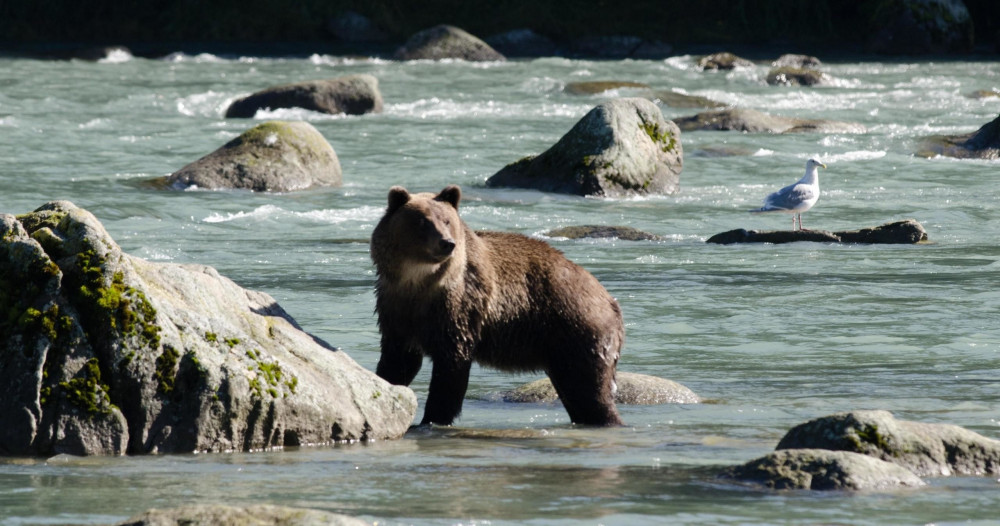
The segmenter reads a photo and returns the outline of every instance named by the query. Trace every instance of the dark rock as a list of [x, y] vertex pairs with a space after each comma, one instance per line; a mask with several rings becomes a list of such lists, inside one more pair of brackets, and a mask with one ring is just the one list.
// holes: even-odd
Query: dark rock
[[552, 40], [529, 29], [517, 29], [492, 36], [484, 41], [497, 51], [507, 57], [543, 57], [557, 55], [559, 51], [556, 43]]
[[829, 83], [829, 77], [822, 72], [812, 69], [803, 69], [791, 67], [778, 67], [769, 71], [767, 75], [766, 82], [770, 85], [782, 85], [786, 86], [799, 85], [808, 86], [821, 85]]
[[831, 232], [820, 230], [764, 231], [737, 229], [717, 234], [709, 238], [706, 242], [718, 244], [753, 243], [768, 243], [777, 244], [804, 241], [836, 243], [879, 244], [914, 244], [927, 241], [926, 230], [916, 221], [911, 219], [886, 224], [881, 226], [850, 231]]
[[575, 95], [593, 95], [620, 88], [647, 89], [650, 87], [646, 84], [628, 81], [585, 81], [581, 82], [571, 82], [566, 84], [563, 90], [567, 93]]
[[753, 68], [755, 64], [751, 61], [735, 55], [729, 52], [721, 52], [701, 57], [697, 63], [698, 67], [704, 70], [731, 70], [741, 68]]
[[167, 178], [168, 187], [179, 189], [194, 187], [211, 190], [224, 189], [247, 189], [255, 191], [289, 192], [317, 186], [340, 186], [342, 182], [341, 166], [334, 150], [321, 134], [311, 125], [305, 122], [268, 121], [252, 128], [213, 152], [185, 166]]
[[792, 428], [779, 442], [777, 449], [816, 448], [860, 453], [905, 467], [922, 476], [948, 476], [954, 474], [971, 475], [1000, 474], [1000, 441], [988, 438], [955, 425], [925, 423], [897, 420], [887, 411], [853, 411], [822, 417]]
[[446, 25], [439, 25], [414, 34], [402, 47], [396, 51], [394, 57], [398, 60], [422, 60], [460, 59], [468, 61], [502, 61], [506, 58], [480, 39], [457, 27]]
[[259, 109], [301, 108], [322, 113], [358, 115], [368, 113], [380, 113], [383, 109], [383, 99], [378, 87], [378, 81], [374, 76], [366, 74], [357, 74], [330, 79], [310, 81], [280, 86], [271, 87], [234, 101], [226, 111], [226, 118], [253, 118]]
[[291, 317], [267, 294], [246, 290], [205, 266], [152, 263], [124, 253], [94, 216], [66, 201], [52, 202], [24, 216], [0, 215], [0, 354], [0, 455], [33, 456], [243, 451], [344, 441], [399, 438], [407, 429], [416, 411], [416, 399], [411, 390], [388, 384], [340, 352], [302, 331]]
[[215, 505], [197, 505], [166, 509], [152, 509], [116, 524], [115, 526], [320, 526], [371, 526], [368, 522], [351, 517], [318, 510], [269, 505], [255, 505], [240, 507], [219, 504]]
[[917, 154], [924, 157], [943, 156], [963, 159], [967, 158], [974, 159], [994, 160], [1000, 158], [1000, 115], [997, 118], [983, 126], [973, 133], [961, 135], [947, 136], [935, 136], [924, 138], [921, 145], [922, 150]]
[[663, 240], [661, 236], [641, 231], [632, 227], [620, 226], [610, 226], [583, 225], [558, 228], [545, 233], [544, 235], [554, 238], [580, 239], [587, 238], [615, 238], [630, 241]]
[[967, 95], [971, 98], [976, 99], [985, 99], [1000, 98], [1000, 90], [995, 88], [991, 89], [986, 89], [976, 90]]
[[805, 69], [818, 68], [821, 64], [821, 60], [813, 56], [798, 54], [785, 54], [782, 55], [772, 63], [772, 67], [777, 68], [787, 67]]
[[923, 481], [914, 473], [898, 465], [861, 454], [821, 449], [794, 449], [777, 451], [726, 471], [722, 477], [758, 483], [774, 489], [847, 490], [882, 490], [903, 487], [915, 487], [924, 485]]
[[970, 13], [962, 0], [893, 0], [881, 3], [872, 22], [874, 31], [868, 42], [868, 48], [870, 52], [899, 55], [911, 55], [972, 52], [973, 48], [973, 22]]
[[546, 191], [583, 195], [614, 196], [674, 193], [678, 188], [682, 162], [682, 149], [679, 131], [672, 122], [664, 120], [659, 108], [649, 100], [638, 98], [624, 98], [604, 102], [590, 111], [550, 149], [537, 156], [527, 157], [505, 167], [487, 180], [487, 186], [530, 188]]
[[[629, 405], [651, 405], [673, 403], [693, 404], [701, 402], [701, 398], [688, 388], [671, 380], [641, 374], [618, 371], [616, 375], [617, 389], [615, 403]], [[524, 385], [514, 390], [501, 393], [500, 397], [504, 402], [523, 403], [550, 403], [558, 400], [558, 396], [548, 377]]]
[[327, 28], [332, 35], [339, 40], [346, 42], [358, 43], [363, 42], [383, 42], [388, 40], [388, 35], [374, 24], [370, 19], [354, 11], [345, 11], [332, 18], [328, 21]]
[[787, 133], [810, 132], [833, 133], [863, 133], [867, 131], [863, 124], [819, 119], [814, 120], [783, 117], [766, 114], [755, 110], [743, 108], [708, 111], [691, 116], [673, 119], [682, 131], [736, 131], [754, 133]]

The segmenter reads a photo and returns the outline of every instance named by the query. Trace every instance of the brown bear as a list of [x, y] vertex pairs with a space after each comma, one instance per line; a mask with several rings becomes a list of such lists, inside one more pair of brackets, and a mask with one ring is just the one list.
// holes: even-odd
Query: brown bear
[[381, 354], [376, 373], [392, 384], [410, 385], [427, 355], [433, 367], [422, 425], [430, 424], [451, 425], [460, 413], [473, 361], [508, 372], [544, 372], [549, 376], [572, 422], [586, 425], [613, 426], [623, 424], [614, 404], [616, 366], [624, 340], [623, 318], [617, 302], [592, 275], [546, 243], [519, 234], [471, 230], [458, 215], [461, 188], [452, 184], [436, 195], [429, 193], [412, 194], [397, 185], [389, 190], [387, 211], [372, 233], [370, 252], [376, 268], [376, 310], [381, 337]]

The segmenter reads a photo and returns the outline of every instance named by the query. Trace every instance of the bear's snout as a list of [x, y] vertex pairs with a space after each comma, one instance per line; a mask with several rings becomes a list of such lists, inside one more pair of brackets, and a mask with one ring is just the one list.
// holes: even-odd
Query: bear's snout
[[456, 243], [451, 239], [442, 238], [438, 243], [439, 247], [439, 253], [443, 256], [447, 256], [451, 254], [454, 250]]

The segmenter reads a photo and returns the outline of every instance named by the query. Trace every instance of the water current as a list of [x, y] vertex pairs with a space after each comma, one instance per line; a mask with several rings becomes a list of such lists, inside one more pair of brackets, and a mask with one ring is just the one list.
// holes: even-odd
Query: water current
[[[691, 55], [656, 61], [595, 61], [554, 58], [499, 63], [411, 62], [321, 56], [274, 58], [176, 54], [160, 60], [126, 57], [99, 63], [0, 58], [0, 212], [23, 214], [53, 199], [67, 199], [95, 214], [127, 253], [157, 262], [208, 264], [244, 287], [269, 292], [307, 330], [374, 370], [379, 351], [367, 240], [384, 207], [388, 187], [399, 184], [413, 191], [436, 191], [454, 182], [465, 190], [461, 212], [469, 226], [542, 236], [555, 227], [583, 224], [625, 225], [661, 235], [663, 241], [545, 239], [597, 276], [623, 307], [628, 339], [618, 369], [673, 379], [693, 389], [708, 403], [620, 407], [626, 428], [605, 430], [574, 428], [559, 405], [517, 405], [498, 402], [495, 394], [536, 378], [474, 368], [462, 417], [454, 427], [413, 431], [397, 441], [256, 453], [0, 460], [0, 525], [111, 523], [150, 508], [196, 503], [281, 504], [350, 514], [382, 524], [988, 524], [1000, 518], [1000, 486], [996, 477], [931, 478], [925, 488], [873, 493], [771, 492], [717, 480], [719, 470], [766, 454], [792, 425], [841, 410], [885, 409], [904, 419], [958, 425], [1000, 439], [1000, 163], [914, 156], [921, 136], [971, 132], [999, 115], [1000, 98], [970, 98], [974, 90], [1000, 88], [1000, 63], [984, 61], [827, 61], [821, 68], [836, 80], [827, 87], [774, 87], [764, 83], [768, 65], [734, 72], [699, 72]], [[484, 187], [485, 179], [510, 162], [547, 149], [593, 106], [612, 97], [636, 95], [625, 89], [585, 97], [564, 92], [567, 82], [622, 79], [779, 115], [861, 122], [869, 131], [860, 134], [684, 132], [684, 167], [677, 195], [619, 199], [598, 199]], [[344, 187], [278, 194], [231, 191], [166, 191], [147, 184], [212, 151], [254, 124], [266, 119], [309, 120], [334, 147], [344, 168]], [[843, 231], [912, 217], [927, 229], [930, 244], [898, 246], [815, 243], [716, 246], [704, 243], [713, 234], [737, 228], [789, 229], [788, 215], [749, 215], [767, 193], [799, 179], [810, 156], [822, 159], [820, 203], [804, 216], [805, 227]], [[261, 111], [253, 121], [222, 118], [229, 101], [268, 86], [363, 72], [378, 77], [386, 108], [380, 115], [332, 116], [297, 110]], [[430, 369], [427, 365], [412, 386], [423, 403]], [[667, 119], [702, 110], [660, 106]]]

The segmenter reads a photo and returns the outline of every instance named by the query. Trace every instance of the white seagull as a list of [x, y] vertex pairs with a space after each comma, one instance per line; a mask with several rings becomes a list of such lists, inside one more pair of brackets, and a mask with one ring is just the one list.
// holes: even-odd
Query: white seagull
[[767, 212], [781, 212], [793, 214], [792, 221], [792, 227], [795, 231], [796, 217], [798, 218], [798, 229], [802, 230], [801, 214], [812, 208], [818, 200], [820, 195], [818, 169], [820, 167], [826, 168], [826, 164], [814, 159], [809, 159], [806, 164], [805, 175], [797, 182], [768, 195], [764, 200], [762, 208], [749, 210], [754, 213]]

